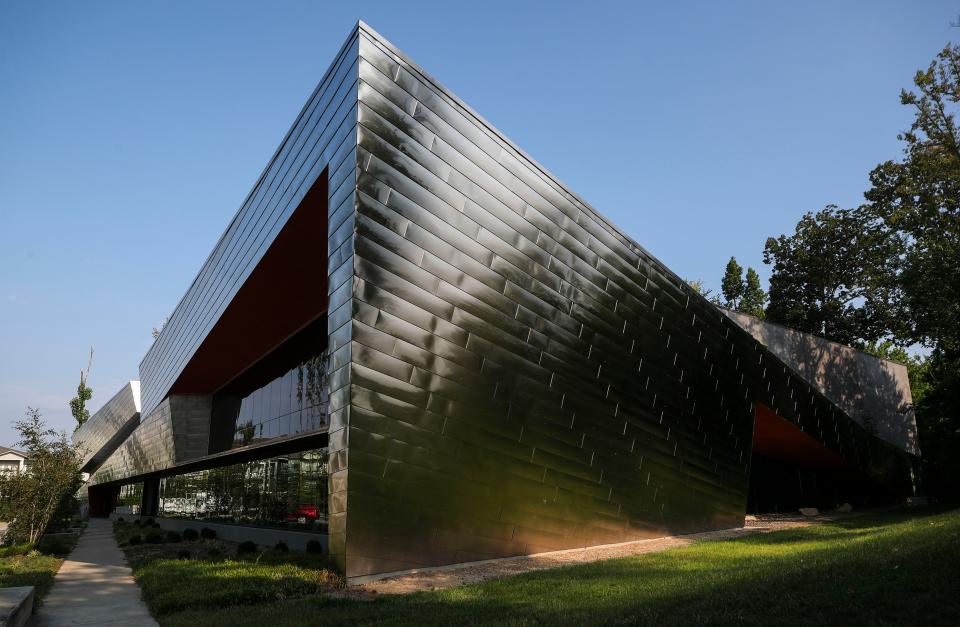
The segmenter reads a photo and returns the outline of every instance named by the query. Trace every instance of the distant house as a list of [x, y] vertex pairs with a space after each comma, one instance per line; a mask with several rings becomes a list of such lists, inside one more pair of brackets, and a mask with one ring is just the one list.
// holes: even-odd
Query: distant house
[[7, 474], [24, 472], [28, 466], [28, 453], [8, 447], [0, 446], [0, 473]]

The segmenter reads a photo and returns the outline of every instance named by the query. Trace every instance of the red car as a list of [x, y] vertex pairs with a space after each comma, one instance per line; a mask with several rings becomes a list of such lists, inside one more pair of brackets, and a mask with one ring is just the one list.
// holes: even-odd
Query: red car
[[301, 505], [292, 513], [287, 515], [287, 521], [295, 521], [305, 525], [309, 521], [316, 521], [320, 516], [320, 508], [314, 505]]

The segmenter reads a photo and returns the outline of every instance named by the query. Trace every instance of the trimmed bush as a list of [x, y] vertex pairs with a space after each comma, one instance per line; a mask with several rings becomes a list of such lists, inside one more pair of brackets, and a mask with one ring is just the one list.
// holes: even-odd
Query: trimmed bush
[[191, 551], [187, 549], [183, 549], [178, 552], [178, 559], [187, 559], [187, 560], [191, 559], [192, 555], [191, 556]]
[[124, 518], [125, 517], [119, 516], [121, 517], [117, 517], [115, 521], [116, 523], [120, 523], [122, 524], [126, 522]]
[[142, 535], [138, 534], [133, 534], [128, 540], [128, 544], [132, 546], [140, 545], [143, 541]]
[[219, 547], [214, 546], [209, 549], [207, 553], [209, 557], [218, 558], [222, 556], [222, 552]]
[[171, 530], [167, 532], [166, 537], [167, 542], [180, 542], [182, 539], [181, 533], [177, 531]]
[[198, 540], [199, 534], [196, 530], [191, 528], [186, 528], [182, 533], [183, 540], [188, 541], [193, 541]]
[[142, 521], [139, 519], [135, 519], [133, 523], [135, 525], [133, 526], [141, 527], [142, 525]]
[[311, 540], [306, 543], [306, 548], [305, 546], [306, 553], [313, 554], [323, 554], [323, 547], [322, 543], [318, 540]]
[[214, 539], [218, 536], [215, 530], [205, 527], [200, 530], [200, 536], [205, 539]]
[[145, 541], [150, 544], [159, 544], [164, 542], [164, 536], [160, 533], [156, 531], [151, 531], [145, 536]]
[[146, 527], [151, 527], [155, 524], [155, 520], [152, 518], [147, 518], [143, 523]]
[[285, 553], [289, 551], [289, 549], [286, 543], [282, 541], [278, 541], [273, 548], [275, 552], [280, 552]]
[[237, 548], [237, 554], [240, 555], [245, 554], [249, 554], [257, 552], [257, 545], [253, 542], [248, 540], [240, 543]]

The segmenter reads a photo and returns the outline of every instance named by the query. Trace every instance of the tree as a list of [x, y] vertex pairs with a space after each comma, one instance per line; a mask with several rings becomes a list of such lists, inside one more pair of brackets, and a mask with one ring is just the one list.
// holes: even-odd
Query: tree
[[5, 535], [5, 541], [15, 543], [35, 543], [53, 522], [69, 513], [70, 498], [80, 488], [82, 456], [72, 445], [64, 432], [57, 432], [47, 427], [39, 411], [28, 407], [25, 419], [17, 422], [15, 426], [20, 435], [19, 446], [28, 454], [29, 466], [27, 472], [0, 475], [0, 493], [7, 502], [10, 511], [14, 516]]
[[704, 281], [702, 279], [688, 280], [686, 282], [694, 291], [710, 301], [712, 304], [719, 304], [719, 298], [715, 295], [711, 289], [705, 287]]
[[767, 318], [794, 328], [856, 347], [888, 336], [891, 323], [891, 304], [896, 290], [890, 278], [895, 276], [903, 241], [859, 210], [840, 209], [832, 204], [815, 214], [807, 213], [801, 218], [793, 234], [768, 239], [764, 251], [764, 262], [772, 265]]
[[941, 478], [942, 485], [955, 485], [960, 477], [960, 133], [955, 118], [960, 100], [960, 47], [947, 44], [925, 70], [918, 71], [914, 78], [915, 91], [902, 90], [900, 97], [901, 103], [914, 109], [914, 119], [909, 129], [898, 136], [904, 143], [903, 160], [882, 162], [870, 174], [871, 189], [864, 194], [868, 202], [863, 211], [903, 241], [904, 247], [897, 282], [901, 295], [896, 304], [897, 333], [899, 341], [921, 343], [933, 349], [927, 363], [928, 390], [915, 405], [923, 455], [946, 473]]
[[760, 277], [752, 267], [748, 267], [743, 292], [738, 309], [741, 312], [761, 318], [765, 317], [765, 311], [764, 307], [767, 297], [761, 285]]
[[77, 396], [69, 401], [71, 412], [77, 423], [77, 428], [81, 427], [90, 417], [89, 411], [86, 408], [86, 402], [92, 398], [92, 389], [86, 385], [87, 378], [92, 364], [93, 348], [91, 347], [87, 369], [80, 372], [80, 381], [77, 390]]
[[165, 327], [167, 322], [168, 322], [168, 318], [164, 318], [159, 327], [154, 326], [151, 332], [151, 336], [155, 341], [159, 337]]
[[726, 266], [724, 275], [721, 282], [721, 287], [723, 295], [726, 300], [725, 306], [732, 309], [737, 309], [745, 290], [745, 286], [743, 278], [743, 269], [732, 255]]

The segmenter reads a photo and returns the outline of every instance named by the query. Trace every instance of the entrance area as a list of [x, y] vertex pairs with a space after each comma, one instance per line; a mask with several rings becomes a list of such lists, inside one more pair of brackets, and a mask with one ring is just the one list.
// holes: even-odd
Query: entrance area
[[755, 417], [747, 512], [752, 514], [779, 512], [795, 512], [802, 507], [814, 507], [822, 511], [831, 510], [845, 503], [857, 506], [886, 504], [892, 500], [877, 484], [852, 468], [840, 455], [763, 404], [757, 403]]

